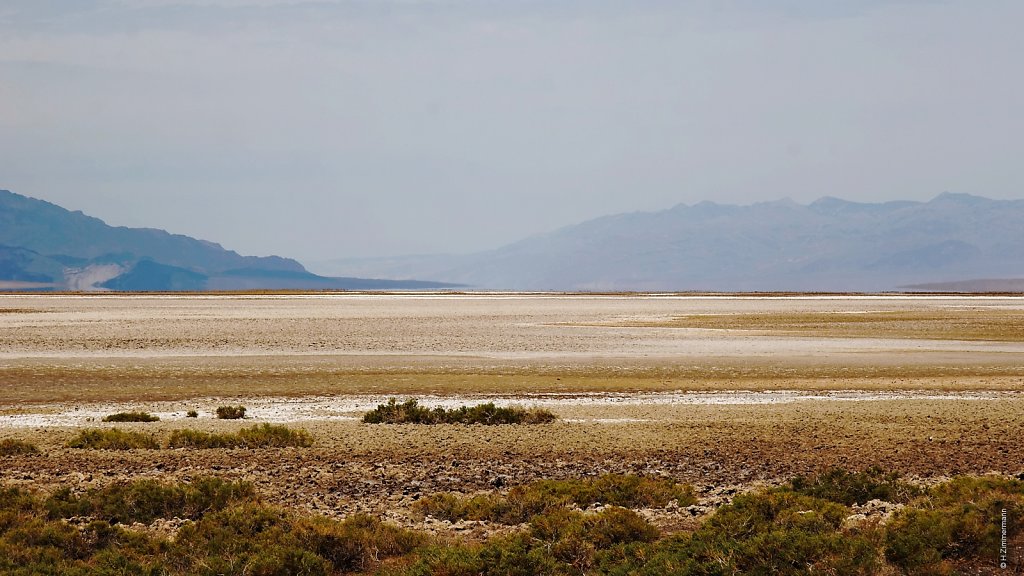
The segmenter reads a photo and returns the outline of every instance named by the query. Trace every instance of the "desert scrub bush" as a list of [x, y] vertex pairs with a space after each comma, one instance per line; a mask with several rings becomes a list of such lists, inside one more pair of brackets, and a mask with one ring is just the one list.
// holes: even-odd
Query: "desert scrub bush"
[[438, 407], [431, 409], [419, 405], [417, 400], [411, 399], [401, 403], [393, 398], [364, 415], [363, 422], [373, 424], [481, 424], [488, 425], [511, 424], [539, 424], [553, 422], [557, 417], [548, 410], [536, 408], [528, 409], [521, 407], [497, 407], [493, 402], [472, 406], [463, 406], [452, 409]]
[[195, 410], [188, 410], [186, 414], [187, 419], [188, 418], [198, 418], [198, 412]]
[[118, 428], [108, 429], [86, 429], [68, 441], [67, 446], [71, 448], [88, 449], [115, 450], [148, 449], [160, 449], [159, 443], [153, 436], [135, 432], [125, 431]]
[[508, 536], [493, 538], [481, 544], [429, 545], [416, 550], [416, 562], [395, 574], [417, 575], [439, 574], [464, 576], [479, 575], [541, 575], [588, 574], [592, 572], [600, 555], [631, 545], [650, 543], [658, 537], [658, 531], [634, 512], [619, 507], [608, 507], [596, 513], [585, 513], [562, 508], [532, 517], [528, 529]]
[[34, 444], [18, 439], [7, 438], [0, 441], [0, 456], [8, 456], [23, 455], [38, 454], [40, 451]]
[[246, 409], [244, 406], [221, 406], [216, 409], [216, 417], [219, 419], [241, 419], [245, 417]]
[[55, 491], [44, 503], [48, 516], [52, 520], [77, 516], [90, 517], [113, 524], [149, 523], [158, 518], [198, 519], [205, 513], [224, 509], [233, 502], [253, 499], [255, 495], [252, 485], [244, 482], [232, 482], [213, 477], [203, 477], [186, 484], [170, 484], [148, 479], [114, 484], [101, 488], [92, 488], [80, 494], [74, 494], [66, 488]]
[[293, 429], [280, 425], [263, 424], [239, 430], [236, 434], [242, 446], [250, 448], [261, 447], [310, 447], [313, 442], [312, 436], [304, 430]]
[[280, 425], [263, 424], [241, 429], [235, 433], [210, 433], [186, 429], [174, 431], [168, 441], [168, 448], [252, 448], [275, 447], [310, 447], [313, 442], [312, 436], [304, 430], [296, 430]]
[[437, 416], [433, 410], [419, 405], [417, 400], [411, 399], [400, 404], [395, 398], [391, 398], [386, 404], [380, 404], [373, 410], [365, 414], [362, 421], [366, 423], [375, 424], [381, 423], [390, 424], [402, 423], [423, 424], [432, 424], [437, 423]]
[[383, 523], [379, 519], [363, 514], [356, 514], [339, 523], [322, 517], [303, 517], [293, 525], [292, 531], [304, 547], [330, 562], [335, 569], [347, 572], [370, 569], [376, 558], [406, 555], [425, 542], [427, 538], [421, 534]]
[[[634, 475], [607, 474], [593, 478], [558, 480], [543, 480], [529, 485], [525, 491], [533, 492], [544, 498], [565, 499], [583, 508], [598, 503], [630, 508], [647, 507], [663, 507], [674, 501], [680, 506], [686, 506], [696, 503], [696, 498], [691, 486], [677, 483], [671, 479], [647, 477]], [[510, 496], [522, 489], [513, 488]]]
[[[908, 573], [939, 574], [952, 572], [957, 563], [965, 561], [983, 561], [993, 566], [1001, 543], [1001, 514], [1005, 509], [1009, 518], [1024, 518], [1024, 482], [1016, 479], [995, 477], [960, 477], [934, 486], [911, 506], [898, 513], [888, 525], [885, 555], [891, 562]], [[1007, 538], [1011, 541], [1022, 533], [1022, 524], [1018, 522], [1007, 522]]]
[[195, 524], [187, 524], [180, 529], [173, 546], [172, 568], [178, 573], [191, 574], [200, 569], [203, 574], [311, 574], [324, 575], [370, 569], [386, 558], [409, 553], [424, 540], [416, 533], [382, 523], [378, 519], [359, 514], [340, 522], [321, 517], [312, 518], [256, 503], [242, 503], [205, 516]]
[[[201, 479], [182, 485], [142, 481], [93, 490], [74, 497], [65, 491], [49, 498], [17, 489], [0, 489], [0, 574], [25, 575], [97, 575], [132, 574], [170, 576], [229, 574], [242, 575], [332, 575], [360, 571], [372, 571], [388, 558], [408, 554], [425, 542], [424, 536], [383, 523], [374, 518], [358, 515], [341, 522], [323, 517], [306, 516], [259, 503], [248, 485], [213, 479]], [[121, 522], [148, 521], [154, 518], [172, 516], [190, 518], [173, 539], [167, 540], [142, 532], [130, 531], [101, 519], [84, 526], [74, 526], [63, 517], [84, 514]]]
[[125, 412], [117, 413], [106, 416], [101, 420], [104, 422], [151, 422], [160, 421], [159, 417], [146, 412], [136, 411], [132, 411], [130, 412]]
[[611, 550], [597, 557], [602, 573], [646, 575], [665, 574], [877, 574], [883, 566], [879, 536], [868, 529], [862, 531], [842, 529], [843, 520], [849, 515], [850, 509], [838, 503], [794, 493], [789, 489], [737, 496], [732, 503], [721, 508], [692, 534], [683, 533], [650, 545], [639, 545]]
[[188, 429], [174, 430], [166, 443], [168, 448], [233, 448], [239, 446], [237, 435], [228, 433], [210, 433]]
[[74, 526], [62, 520], [48, 520], [41, 496], [16, 489], [0, 489], [0, 573], [24, 575], [47, 574], [150, 574], [150, 570], [141, 564], [134, 565], [135, 570], [117, 571], [108, 569], [118, 556], [130, 555], [142, 559], [160, 553], [159, 544], [149, 538], [127, 532], [102, 521], [94, 521], [84, 526]]
[[650, 507], [664, 507], [673, 501], [683, 507], [697, 502], [693, 490], [690, 486], [665, 479], [610, 474], [594, 478], [559, 480], [544, 480], [512, 488], [507, 495], [487, 494], [466, 497], [453, 494], [441, 494], [424, 497], [416, 502], [415, 507], [420, 513], [451, 521], [464, 520], [484, 520], [510, 524], [519, 524], [528, 521], [532, 516], [572, 504], [581, 507], [602, 504], [631, 508]]
[[835, 467], [814, 477], [797, 477], [791, 480], [790, 487], [796, 493], [828, 500], [849, 506], [861, 504], [874, 499], [890, 502], [905, 503], [920, 495], [923, 491], [917, 486], [901, 481], [896, 473], [887, 473], [875, 466], [861, 472], [850, 472]]

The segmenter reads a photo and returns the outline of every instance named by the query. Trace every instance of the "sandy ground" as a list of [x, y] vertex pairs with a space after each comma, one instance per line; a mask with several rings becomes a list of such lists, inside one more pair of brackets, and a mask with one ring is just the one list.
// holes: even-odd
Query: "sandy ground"
[[[273, 501], [338, 516], [365, 509], [405, 523], [413, 522], [409, 506], [421, 495], [443, 490], [476, 491], [543, 478], [626, 472], [665, 475], [696, 484], [706, 498], [834, 465], [857, 469], [875, 464], [906, 474], [930, 478], [963, 473], [1024, 473], [1024, 343], [1015, 341], [914, 338], [898, 326], [852, 337], [830, 331], [790, 334], [759, 322], [756, 330], [664, 326], [681, 317], [770, 313], [783, 315], [873, 312], [942, 315], [981, 310], [988, 320], [1021, 314], [1023, 298], [900, 297], [714, 298], [664, 296], [340, 295], [332, 296], [81, 296], [0, 296], [0, 437], [27, 438], [39, 444], [43, 456], [0, 457], [0, 481], [41, 487], [97, 485], [135, 476], [187, 478], [206, 473], [250, 479]], [[99, 426], [102, 415], [131, 408], [157, 412], [161, 423], [118, 425], [165, 436], [178, 427], [225, 431], [260, 422], [284, 422], [311, 430], [317, 441], [310, 449], [98, 452], [69, 450], [63, 445], [80, 427]], [[427, 404], [452, 405], [486, 400], [548, 407], [561, 417], [555, 424], [534, 426], [375, 426], [359, 423], [360, 414], [389, 396], [422, 398]], [[247, 404], [253, 420], [226, 423], [209, 417], [216, 405]], [[195, 408], [200, 419], [184, 419], [184, 411]]]
[[[45, 454], [7, 458], [0, 473], [5, 482], [46, 488], [61, 485], [86, 488], [128, 478], [149, 477], [185, 479], [207, 474], [251, 480], [270, 501], [341, 517], [356, 511], [368, 511], [411, 526], [424, 527], [410, 507], [420, 496], [440, 491], [474, 492], [547, 478], [576, 477], [612, 472], [667, 476], [695, 484], [706, 499], [721, 498], [721, 494], [838, 466], [858, 470], [874, 464], [912, 476], [931, 478], [968, 473], [1024, 473], [1024, 443], [1019, 442], [1024, 396], [1002, 393], [995, 395], [918, 395], [895, 398], [850, 399], [792, 398], [779, 402], [747, 403], [628, 403], [552, 404], [562, 420], [548, 425], [487, 427], [465, 426], [366, 425], [354, 420], [305, 419], [293, 424], [309, 430], [317, 440], [312, 449], [84, 451], [62, 447], [76, 427], [2, 427], [0, 437], [31, 438]], [[171, 430], [184, 427], [226, 431], [266, 420], [257, 406], [255, 419], [243, 422], [210, 419], [117, 425], [165, 438]], [[658, 521], [667, 526], [686, 519], [664, 512]]]
[[61, 401], [164, 400], [211, 396], [379, 394], [528, 393], [538, 392], [811, 389], [1024, 389], [1024, 342], [905, 339], [905, 332], [881, 327], [877, 337], [832, 337], [828, 334], [774, 334], [762, 325], [759, 330], [626, 326], [620, 324], [665, 322], [685, 316], [766, 313], [779, 314], [881, 311], [936, 314], [970, 310], [1015, 315], [1024, 310], [1024, 298], [876, 297], [755, 298], [751, 297], [450, 295], [355, 295], [311, 296], [0, 296], [0, 357], [0, 383], [6, 404]]

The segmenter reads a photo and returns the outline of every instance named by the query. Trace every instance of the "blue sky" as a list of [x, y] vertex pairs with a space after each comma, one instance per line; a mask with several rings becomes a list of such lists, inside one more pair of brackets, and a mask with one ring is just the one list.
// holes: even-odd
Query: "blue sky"
[[481, 250], [599, 215], [711, 200], [743, 204], [787, 197], [804, 202], [829, 194], [854, 200], [927, 199], [947, 190], [1004, 198], [1023, 196], [1024, 82], [1019, 74], [1024, 3], [1017, 1], [738, 0], [662, 1], [367, 0], [363, 1], [191, 0], [5, 0], [0, 3], [0, 187], [99, 216], [113, 224], [158, 227], [216, 241], [247, 254], [277, 253], [307, 259]]

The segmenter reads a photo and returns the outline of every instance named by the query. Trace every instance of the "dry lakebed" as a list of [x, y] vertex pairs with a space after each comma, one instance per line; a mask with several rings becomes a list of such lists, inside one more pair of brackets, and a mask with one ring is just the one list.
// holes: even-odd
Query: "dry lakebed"
[[[0, 295], [0, 438], [31, 442], [39, 453], [0, 455], [0, 484], [45, 492], [66, 486], [79, 491], [144, 478], [183, 482], [208, 475], [251, 482], [265, 502], [343, 520], [359, 511], [429, 534], [480, 541], [511, 530], [488, 522], [445, 521], [417, 512], [415, 502], [436, 493], [497, 493], [536, 481], [627, 474], [670, 479], [694, 486], [697, 505], [641, 510], [643, 516], [666, 534], [687, 530], [735, 495], [840, 467], [854, 472], [878, 466], [924, 487], [955, 476], [995, 474], [1009, 478], [1024, 473], [1024, 297], [1010, 296], [904, 295], [775, 295], [432, 293], [326, 293], [322, 294], [146, 295]], [[265, 423], [308, 431], [313, 441], [309, 447], [99, 450], [70, 448], [67, 441], [85, 429], [120, 428], [164, 441], [176, 431], [231, 432]], [[361, 416], [391, 398], [416, 400], [428, 408], [492, 403], [550, 410], [558, 419], [536, 425], [364, 424]], [[159, 422], [102, 423], [105, 415], [136, 410], [153, 413]], [[245, 405], [244, 420], [216, 419], [217, 406]]]

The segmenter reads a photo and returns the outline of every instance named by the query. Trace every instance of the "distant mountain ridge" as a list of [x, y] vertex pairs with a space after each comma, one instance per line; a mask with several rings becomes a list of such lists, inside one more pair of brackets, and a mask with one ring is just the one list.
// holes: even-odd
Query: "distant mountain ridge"
[[259, 257], [243, 256], [212, 242], [149, 228], [113, 227], [96, 218], [67, 210], [57, 205], [0, 189], [0, 288], [91, 290], [95, 289], [160, 291], [164, 290], [315, 289], [415, 289], [443, 287], [448, 285], [429, 282], [324, 277], [310, 273], [296, 260], [275, 256]]
[[994, 200], [966, 194], [944, 193], [927, 202], [902, 201], [863, 204], [826, 196], [805, 206], [787, 199], [741, 206], [703, 202], [655, 212], [639, 212], [602, 217], [533, 237], [491, 251], [464, 256], [381, 259], [379, 268], [367, 259], [322, 264], [318, 270], [339, 273], [356, 266], [362, 273], [400, 278], [406, 270], [415, 270], [418, 277], [488, 288], [528, 290], [751, 291], [891, 291], [908, 285], [959, 281], [977, 278], [1024, 278], [1024, 200]]

